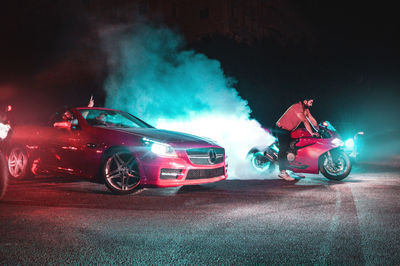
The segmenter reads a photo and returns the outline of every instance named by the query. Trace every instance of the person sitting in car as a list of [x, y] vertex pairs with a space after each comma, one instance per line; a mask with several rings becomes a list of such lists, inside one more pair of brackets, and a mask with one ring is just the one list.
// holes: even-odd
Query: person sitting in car
[[[67, 109], [62, 115], [60, 121], [55, 121], [53, 124], [54, 127], [62, 127], [69, 123], [72, 126], [77, 126], [78, 122], [70, 110]], [[93, 107], [94, 105], [94, 103], [93, 94], [89, 100], [88, 107]], [[87, 115], [87, 111], [86, 113], [82, 113], [82, 115], [85, 119]]]

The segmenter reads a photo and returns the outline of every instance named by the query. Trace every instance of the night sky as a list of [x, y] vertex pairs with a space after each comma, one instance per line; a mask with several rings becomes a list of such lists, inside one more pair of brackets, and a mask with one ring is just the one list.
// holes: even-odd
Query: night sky
[[[303, 19], [312, 35], [308, 40], [283, 46], [272, 39], [263, 40], [249, 45], [224, 37], [215, 37], [188, 43], [187, 46], [220, 61], [226, 74], [236, 78], [239, 94], [248, 101], [253, 111], [252, 116], [266, 126], [272, 124], [290, 104], [307, 94], [316, 99], [312, 112], [319, 119], [326, 119], [344, 127], [377, 132], [400, 129], [399, 112], [400, 59], [396, 9], [389, 3], [369, 3], [362, 1], [293, 1], [292, 5]], [[21, 120], [21, 113], [41, 114], [64, 105], [85, 105], [91, 94], [95, 95], [97, 105], [103, 105], [105, 98], [103, 83], [107, 75], [105, 57], [98, 45], [97, 29], [107, 23], [105, 19], [97, 17], [87, 11], [87, 5], [97, 1], [10, 1], [3, 4], [0, 17], [0, 33], [2, 37], [0, 44], [0, 99], [2, 103], [12, 103]]]

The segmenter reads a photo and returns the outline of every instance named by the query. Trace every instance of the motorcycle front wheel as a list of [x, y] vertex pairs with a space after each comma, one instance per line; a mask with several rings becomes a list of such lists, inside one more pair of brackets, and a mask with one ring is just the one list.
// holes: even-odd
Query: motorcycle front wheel
[[331, 150], [321, 156], [319, 165], [319, 169], [322, 174], [327, 178], [333, 180], [339, 181], [345, 178], [349, 175], [352, 168], [351, 162], [347, 154], [340, 150]]

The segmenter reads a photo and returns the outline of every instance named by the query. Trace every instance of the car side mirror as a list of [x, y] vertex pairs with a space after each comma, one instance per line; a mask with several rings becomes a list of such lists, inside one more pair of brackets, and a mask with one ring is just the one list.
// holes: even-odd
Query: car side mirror
[[71, 126], [71, 122], [67, 121], [62, 121], [58, 122], [55, 122], [53, 125], [54, 128], [63, 129], [71, 129], [72, 125]]

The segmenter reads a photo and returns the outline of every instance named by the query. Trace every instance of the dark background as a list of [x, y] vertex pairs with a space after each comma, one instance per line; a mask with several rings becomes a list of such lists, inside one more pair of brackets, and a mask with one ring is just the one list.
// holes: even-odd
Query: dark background
[[[282, 42], [282, 37], [271, 36], [250, 41], [240, 41], [231, 36], [216, 34], [193, 39], [182, 30], [187, 39], [187, 48], [194, 49], [220, 61], [225, 72], [237, 80], [236, 87], [242, 97], [247, 100], [253, 112], [252, 116], [267, 127], [274, 123], [290, 104], [308, 95], [316, 99], [312, 112], [318, 120], [330, 120], [341, 129], [349, 131], [363, 130], [372, 134], [387, 134], [397, 136], [400, 126], [398, 115], [400, 110], [398, 103], [400, 79], [399, 70], [399, 36], [396, 28], [398, 24], [396, 10], [390, 2], [369, 3], [362, 1], [331, 1], [295, 0], [285, 2], [286, 6], [277, 6], [278, 11], [283, 14], [289, 10], [295, 14], [280, 20], [291, 20], [287, 27], [281, 29], [282, 34], [297, 34], [297, 27], [289, 25], [302, 25], [305, 33], [293, 41]], [[0, 13], [0, 33], [2, 37], [0, 44], [0, 101], [4, 104], [13, 103], [16, 121], [29, 121], [64, 105], [74, 106], [86, 104], [91, 94], [95, 95], [96, 105], [101, 106], [105, 99], [103, 83], [107, 76], [107, 69], [105, 57], [98, 44], [97, 30], [107, 24], [125, 23], [134, 20], [134, 16], [125, 12], [138, 3], [141, 12], [146, 15], [147, 7], [152, 1], [86, 1], [5, 1]], [[184, 28], [178, 24], [167, 20], [167, 15], [158, 14], [157, 18], [151, 17], [152, 22], [164, 22], [179, 31]], [[200, 26], [194, 23], [193, 28]]]

